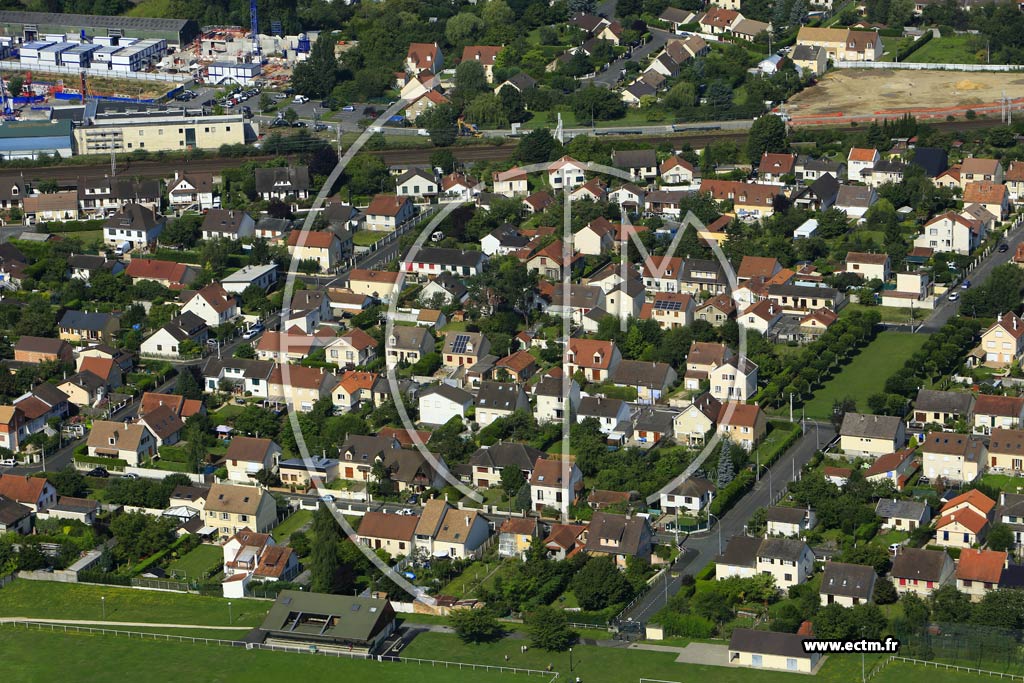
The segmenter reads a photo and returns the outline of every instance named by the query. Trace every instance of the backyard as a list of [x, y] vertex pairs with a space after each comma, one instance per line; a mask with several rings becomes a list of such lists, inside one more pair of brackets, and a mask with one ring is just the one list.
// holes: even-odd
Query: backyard
[[312, 511], [308, 510], [297, 510], [272, 530], [272, 534], [275, 540], [279, 543], [283, 543], [293, 534], [312, 521]]
[[[946, 63], [969, 64], [979, 63], [978, 54], [978, 41], [984, 42], [983, 38], [977, 36], [963, 35], [949, 35], [936, 39], [932, 39], [909, 56], [906, 61], [921, 63]], [[984, 51], [984, 45], [979, 49]]]
[[927, 335], [896, 332], [882, 332], [873, 342], [863, 349], [836, 375], [815, 393], [813, 398], [804, 405], [807, 418], [828, 419], [831, 415], [834, 401], [850, 397], [856, 402], [858, 410], [867, 411], [867, 398], [873, 394], [882, 392], [887, 378], [900, 368], [911, 355], [922, 347], [927, 339]]
[[223, 552], [220, 546], [205, 544], [201, 544], [185, 555], [172, 562], [167, 568], [171, 577], [197, 580], [205, 578], [208, 571], [222, 563], [223, 559]]

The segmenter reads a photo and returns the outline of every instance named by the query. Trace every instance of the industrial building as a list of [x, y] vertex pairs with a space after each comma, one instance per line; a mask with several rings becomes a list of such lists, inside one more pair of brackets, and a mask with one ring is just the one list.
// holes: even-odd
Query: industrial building
[[240, 63], [220, 61], [209, 64], [207, 82], [218, 85], [226, 83], [233, 83], [245, 86], [255, 83], [261, 76], [262, 70], [260, 63]]
[[149, 151], [169, 151], [189, 149], [215, 150], [226, 144], [244, 144], [247, 124], [241, 112], [218, 115], [207, 115], [200, 109], [158, 107], [150, 108], [124, 108], [100, 107], [94, 102], [88, 102], [84, 107], [80, 107], [74, 134], [78, 154], [94, 154], [107, 153], [111, 150], [128, 151], [143, 149]]
[[[116, 37], [133, 38], [139, 40], [158, 40], [177, 50], [187, 45], [199, 35], [199, 28], [195, 21], [190, 19], [170, 19], [15, 11], [0, 11], [0, 35], [12, 36], [17, 42], [26, 43], [46, 39], [51, 35], [64, 35], [66, 40], [73, 37], [79, 42], [103, 43], [95, 38]], [[80, 40], [84, 33], [86, 40]]]
[[43, 154], [65, 158], [72, 156], [74, 148], [71, 121], [38, 122], [34, 121], [18, 122], [4, 122], [0, 127], [0, 160], [25, 159], [37, 159]]
[[143, 70], [159, 61], [167, 53], [167, 42], [162, 39], [139, 39], [123, 37], [112, 37], [92, 44], [78, 40], [65, 40], [63, 36], [47, 36], [42, 40], [36, 40], [22, 44], [20, 51], [20, 62], [26, 69], [43, 69], [56, 66], [69, 66], [77, 68], [94, 68], [118, 72], [134, 72]]

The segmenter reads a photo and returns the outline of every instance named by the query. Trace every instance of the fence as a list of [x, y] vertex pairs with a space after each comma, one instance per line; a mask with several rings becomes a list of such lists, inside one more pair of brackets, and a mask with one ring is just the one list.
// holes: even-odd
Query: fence
[[931, 667], [940, 668], [975, 674], [983, 674], [1013, 680], [1019, 680], [1024, 681], [1024, 675], [1006, 673], [988, 670], [930, 661], [898, 656], [891, 656], [887, 662], [898, 661]]
[[209, 638], [172, 634], [139, 632], [71, 624], [57, 624], [27, 620], [4, 620], [4, 624], [17, 628], [23, 627], [29, 630], [48, 630], [52, 632], [93, 634], [128, 637], [142, 640], [169, 641], [260, 650], [318, 655], [333, 657], [395, 663], [411, 663], [436, 668], [491, 671], [506, 673], [545, 676], [552, 682], [559, 677], [559, 672], [523, 668], [394, 656], [374, 655], [368, 653], [333, 649], [324, 649], [308, 646], [293, 646]]
[[[59, 65], [33, 64], [31, 69], [34, 73], [39, 72], [65, 74], [73, 76], [76, 82], [83, 70], [90, 76], [98, 76], [120, 79], [151, 81], [159, 81], [179, 84], [193, 82], [191, 76], [186, 75], [157, 72], [142, 72], [116, 71], [91, 67], [84, 69], [77, 67]], [[24, 71], [25, 67], [17, 60], [0, 60], [0, 70], [17, 71]]]
[[942, 63], [889, 62], [837, 61], [832, 64], [836, 69], [884, 69], [907, 70], [939, 70], [985, 72], [1012, 72], [1024, 69], [1021, 65], [968, 64]]

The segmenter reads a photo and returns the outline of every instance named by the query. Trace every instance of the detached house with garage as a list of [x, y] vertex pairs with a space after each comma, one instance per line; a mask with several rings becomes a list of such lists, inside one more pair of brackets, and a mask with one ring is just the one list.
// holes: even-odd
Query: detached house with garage
[[410, 197], [385, 194], [378, 194], [371, 201], [366, 210], [366, 229], [371, 230], [392, 232], [413, 218], [417, 212]]
[[912, 531], [922, 526], [926, 526], [930, 520], [930, 510], [927, 503], [917, 501], [882, 498], [876, 503], [875, 514], [882, 519], [881, 529]]
[[137, 466], [157, 453], [157, 441], [153, 434], [143, 423], [125, 423], [113, 421], [95, 421], [87, 441], [89, 456], [94, 457], [104, 457], [121, 459], [131, 466]]
[[488, 447], [481, 447], [470, 456], [469, 463], [471, 470], [472, 484], [479, 488], [487, 488], [500, 485], [502, 471], [509, 466], [517, 468], [526, 476], [527, 482], [531, 478], [537, 462], [546, 459], [548, 454], [524, 444], [512, 442], [501, 442]]
[[206, 525], [216, 528], [223, 537], [235, 534], [246, 529], [256, 529], [260, 534], [268, 531], [277, 521], [276, 503], [272, 495], [262, 488], [253, 486], [241, 486], [219, 483], [212, 485], [206, 499], [204, 510], [204, 521]]
[[207, 240], [220, 238], [235, 241], [254, 236], [256, 225], [254, 220], [246, 211], [222, 209], [211, 209], [206, 214], [201, 227], [202, 239]]
[[585, 182], [586, 164], [578, 161], [568, 156], [563, 156], [550, 165], [547, 170], [549, 186], [555, 190], [571, 189]]
[[237, 436], [232, 439], [224, 458], [229, 481], [245, 484], [255, 483], [253, 478], [261, 469], [270, 472], [276, 470], [283, 450], [271, 439]]
[[708, 480], [698, 477], [690, 477], [668, 492], [662, 492], [659, 497], [659, 506], [662, 514], [676, 514], [699, 513], [713, 500], [716, 489], [715, 485]]
[[182, 313], [191, 313], [199, 318], [211, 328], [231, 321], [238, 317], [239, 313], [238, 305], [235, 296], [229, 293], [218, 283], [214, 283], [188, 295], [182, 308]]
[[414, 533], [413, 545], [416, 550], [422, 549], [429, 557], [448, 557], [458, 559], [465, 559], [477, 557], [483, 552], [483, 545], [490, 535], [490, 531], [487, 520], [476, 510], [457, 510], [442, 499], [431, 499], [424, 506]]
[[605, 556], [611, 557], [620, 569], [626, 569], [630, 557], [650, 563], [654, 540], [654, 535], [648, 520], [644, 517], [601, 512], [595, 512], [588, 526], [585, 549], [589, 555], [598, 557]]
[[571, 376], [580, 371], [588, 381], [601, 382], [610, 379], [621, 361], [621, 355], [617, 347], [613, 342], [578, 338], [570, 339], [565, 365], [565, 369]]
[[644, 180], [649, 181], [654, 179], [660, 174], [655, 149], [646, 150], [613, 150], [611, 157], [613, 166], [629, 173], [634, 180], [639, 181]]
[[174, 179], [168, 183], [168, 204], [177, 211], [193, 210], [202, 211], [215, 208], [213, 175], [209, 173], [182, 173], [175, 171]]

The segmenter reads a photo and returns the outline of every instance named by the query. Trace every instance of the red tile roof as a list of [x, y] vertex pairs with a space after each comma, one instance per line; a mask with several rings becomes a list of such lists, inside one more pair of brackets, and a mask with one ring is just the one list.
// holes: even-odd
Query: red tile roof
[[129, 278], [149, 279], [167, 281], [174, 283], [183, 284], [187, 268], [185, 264], [176, 262], [141, 258], [134, 258], [128, 265], [125, 272]]
[[333, 232], [327, 231], [312, 231], [294, 230], [289, 233], [287, 245], [291, 247], [298, 247], [329, 249], [336, 238]]
[[404, 205], [408, 203], [410, 199], [406, 197], [401, 197], [391, 194], [377, 194], [371, 201], [366, 210], [366, 215], [376, 215], [393, 217], [398, 215]]
[[944, 513], [947, 511], [965, 503], [985, 515], [989, 514], [997, 503], [976, 489], [972, 489], [964, 493], [951, 499], [941, 508], [940, 513]]
[[876, 149], [870, 148], [871, 149], [861, 148], [851, 148], [848, 157], [848, 161], [867, 162], [872, 161], [878, 153]]
[[47, 479], [40, 477], [32, 477], [10, 474], [0, 475], [0, 494], [17, 502], [34, 505], [40, 498], [47, 483]]
[[950, 525], [956, 523], [968, 529], [976, 535], [980, 533], [988, 523], [988, 519], [969, 508], [962, 508], [952, 513], [943, 515], [939, 519], [936, 524], [936, 529], [938, 530]]
[[998, 396], [981, 394], [976, 397], [974, 412], [977, 415], [992, 415], [1006, 417], [1019, 417], [1024, 409], [1024, 397]]
[[994, 584], [998, 584], [1007, 560], [1007, 552], [967, 548], [962, 550], [956, 570], [956, 577], [962, 580], [979, 581]]

